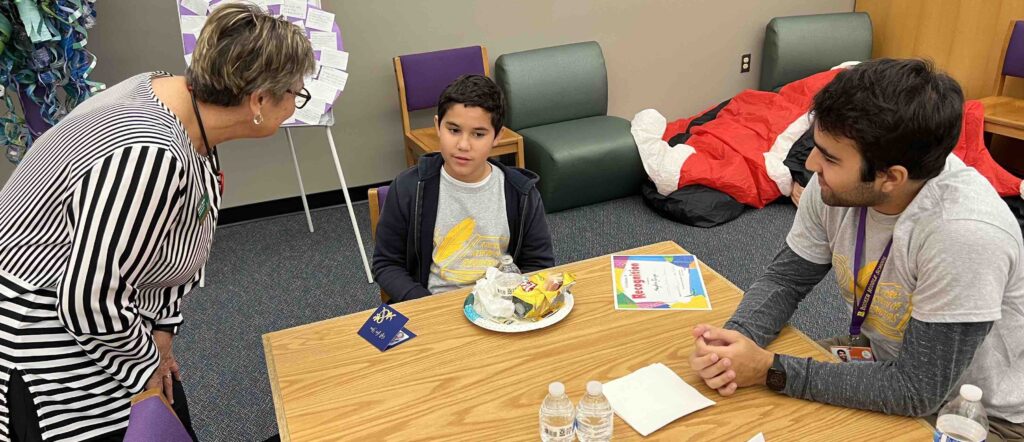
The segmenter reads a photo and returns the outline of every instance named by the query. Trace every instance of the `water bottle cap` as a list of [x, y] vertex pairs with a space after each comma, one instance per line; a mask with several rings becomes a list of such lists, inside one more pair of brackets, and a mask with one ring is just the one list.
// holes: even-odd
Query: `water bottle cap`
[[512, 256], [508, 255], [502, 255], [500, 259], [500, 263], [506, 265], [514, 263], [514, 260]]
[[591, 381], [586, 384], [587, 393], [594, 396], [602, 394], [602, 384], [597, 381]]
[[960, 389], [960, 394], [963, 398], [967, 400], [976, 402], [981, 400], [982, 396], [982, 390], [978, 387], [974, 385], [968, 384], [963, 384]]
[[560, 382], [552, 382], [549, 386], [548, 390], [550, 395], [555, 396], [561, 396], [565, 394], [565, 389], [564, 385]]

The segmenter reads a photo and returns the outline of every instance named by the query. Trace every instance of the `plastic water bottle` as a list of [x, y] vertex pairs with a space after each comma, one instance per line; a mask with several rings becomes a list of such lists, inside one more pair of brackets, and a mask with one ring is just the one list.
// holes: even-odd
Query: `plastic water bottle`
[[520, 280], [522, 276], [521, 270], [516, 265], [512, 256], [506, 254], [501, 256], [498, 267], [499, 271], [505, 274], [511, 274], [520, 275]]
[[940, 411], [936, 423], [936, 430], [933, 440], [935, 442], [980, 442], [986, 439], [989, 427], [986, 413], [980, 402], [982, 395], [982, 390], [975, 385], [965, 384], [960, 387], [960, 396], [946, 404]]
[[572, 402], [566, 395], [564, 385], [560, 382], [552, 382], [548, 388], [548, 393], [541, 406], [539, 414], [540, 418], [540, 433], [542, 441], [549, 442], [572, 442], [575, 436], [574, 432], [575, 412]]
[[514, 291], [522, 282], [524, 278], [521, 271], [514, 262], [513, 258], [509, 255], [503, 255], [500, 259], [498, 269], [501, 273], [496, 280], [497, 293], [504, 298], [511, 300]]
[[602, 394], [602, 384], [597, 381], [589, 381], [586, 387], [588, 393], [580, 400], [576, 416], [577, 423], [576, 428], [578, 440], [582, 442], [602, 442], [611, 440], [614, 426], [614, 412], [607, 398]]

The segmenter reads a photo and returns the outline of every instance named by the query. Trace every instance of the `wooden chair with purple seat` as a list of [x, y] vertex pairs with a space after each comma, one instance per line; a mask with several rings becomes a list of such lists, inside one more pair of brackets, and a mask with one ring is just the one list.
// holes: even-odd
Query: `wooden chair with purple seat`
[[[489, 63], [486, 49], [483, 45], [398, 56], [393, 59], [400, 102], [407, 166], [411, 166], [415, 164], [419, 155], [439, 151], [439, 140], [436, 130], [433, 126], [415, 129], [411, 129], [409, 113], [412, 111], [435, 108], [440, 95], [447, 85], [463, 74], [475, 74], [489, 76]], [[499, 135], [498, 143], [491, 152], [492, 157], [510, 154], [516, 154], [516, 167], [525, 168], [523, 137], [506, 127]]]
[[986, 97], [980, 100], [984, 106], [986, 141], [989, 141], [990, 134], [997, 134], [1013, 138], [1024, 140], [1024, 99], [1004, 96], [1007, 77], [1013, 77], [1024, 78], [1024, 21], [1012, 21], [1010, 25], [1006, 38], [1004, 57], [998, 70], [998, 75], [994, 96]]
[[[376, 228], [380, 218], [380, 213], [383, 207], [384, 202], [388, 194], [389, 186], [382, 186], [377, 188], [372, 188], [368, 190], [368, 199], [370, 222], [371, 237], [375, 242], [376, 238]], [[380, 293], [381, 300], [387, 304], [389, 297], [382, 289]]]

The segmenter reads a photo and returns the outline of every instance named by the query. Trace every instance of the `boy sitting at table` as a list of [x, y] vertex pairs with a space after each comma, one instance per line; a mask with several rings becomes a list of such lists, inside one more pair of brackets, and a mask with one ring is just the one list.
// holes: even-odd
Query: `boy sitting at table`
[[531, 171], [506, 166], [489, 158], [503, 127], [505, 112], [505, 98], [499, 87], [489, 78], [477, 75], [465, 75], [452, 82], [441, 94], [434, 120], [439, 139], [439, 152], [422, 155], [417, 165], [402, 172], [392, 182], [383, 206], [377, 230], [373, 267], [374, 277], [391, 303], [414, 299], [471, 285], [484, 276], [486, 269], [497, 265], [502, 254], [511, 255], [517, 265], [524, 273], [554, 266], [552, 243], [540, 195], [535, 185], [540, 178]]

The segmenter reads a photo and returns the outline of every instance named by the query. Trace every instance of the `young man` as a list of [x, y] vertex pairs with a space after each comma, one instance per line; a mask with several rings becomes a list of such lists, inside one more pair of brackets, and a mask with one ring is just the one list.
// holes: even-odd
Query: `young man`
[[[1020, 229], [1005, 204], [982, 176], [950, 154], [960, 135], [963, 96], [958, 84], [923, 61], [882, 59], [863, 63], [841, 73], [814, 98], [815, 145], [806, 166], [816, 174], [804, 191], [794, 224], [784, 246], [762, 277], [749, 289], [733, 317], [721, 328], [703, 325], [694, 329], [695, 349], [689, 362], [711, 388], [729, 396], [739, 387], [761, 384], [786, 395], [837, 405], [911, 416], [931, 416], [966, 383], [979, 385], [994, 433], [1024, 434], [1024, 253]], [[827, 363], [771, 353], [763, 348], [775, 338], [805, 296], [831, 269], [835, 269], [838, 286], [850, 312], [850, 335], [831, 340], [833, 345], [869, 349], [876, 363]]]
[[391, 302], [410, 300], [470, 285], [483, 277], [487, 268], [496, 266], [502, 254], [510, 254], [523, 273], [554, 266], [552, 244], [540, 195], [535, 186], [539, 176], [527, 170], [508, 167], [488, 159], [503, 126], [505, 102], [502, 92], [492, 80], [484, 76], [468, 75], [459, 78], [445, 89], [439, 100], [435, 124], [440, 142], [440, 152], [421, 156], [418, 165], [399, 174], [391, 184], [378, 224], [373, 266], [375, 278]]

